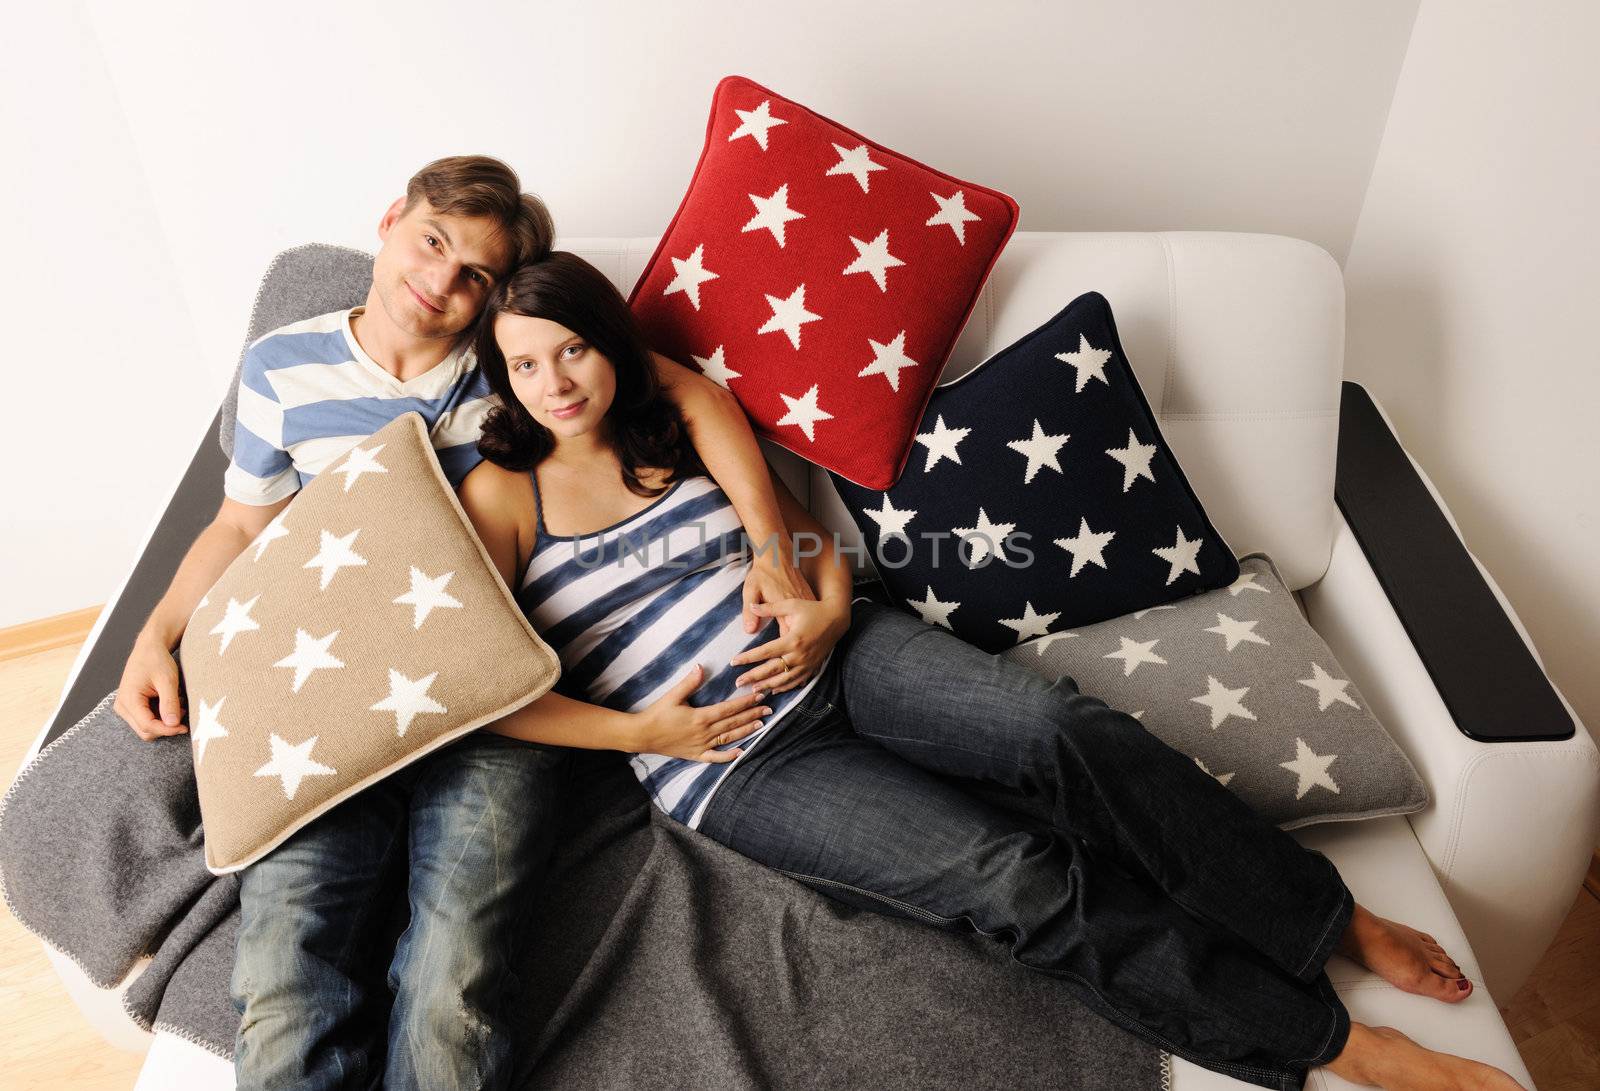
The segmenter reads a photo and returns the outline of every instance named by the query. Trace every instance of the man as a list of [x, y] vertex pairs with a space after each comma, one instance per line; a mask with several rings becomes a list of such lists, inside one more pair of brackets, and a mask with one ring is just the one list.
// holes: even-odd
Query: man
[[[563, 750], [476, 731], [369, 788], [315, 821], [241, 876], [242, 922], [231, 992], [242, 1017], [234, 1054], [239, 1087], [310, 1088], [375, 1084], [429, 1088], [500, 1085], [508, 1074], [511, 1040], [502, 1016], [509, 968], [545, 862], [564, 769]], [[249, 346], [241, 373], [234, 451], [219, 513], [195, 541], [132, 648], [113, 707], [147, 741], [185, 733], [174, 649], [198, 601], [304, 484], [389, 420], [420, 405], [442, 465], [454, 485], [480, 460], [475, 444], [490, 395], [465, 337], [494, 286], [515, 267], [548, 254], [555, 233], [548, 211], [505, 164], [483, 156], [438, 159], [418, 172], [380, 220], [372, 286], [364, 305], [274, 330]], [[755, 442], [732, 395], [703, 377], [656, 356], [665, 387], [682, 410], [701, 458], [729, 495], [754, 540], [788, 542], [769, 478], [745, 472]], [[769, 551], [746, 587], [747, 628], [756, 628], [753, 603], [810, 594], [784, 548]], [[380, 893], [406, 864], [411, 919], [389, 962], [386, 987], [369, 940], [390, 903]]]

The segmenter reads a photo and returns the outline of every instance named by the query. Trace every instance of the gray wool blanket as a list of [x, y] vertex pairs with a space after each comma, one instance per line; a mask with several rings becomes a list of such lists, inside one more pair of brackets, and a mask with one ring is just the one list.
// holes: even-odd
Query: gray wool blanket
[[[526, 957], [517, 968], [518, 1087], [601, 1088], [1046, 1088], [1128, 1091], [1165, 1085], [1165, 1056], [1089, 1012], [1062, 981], [1016, 967], [998, 939], [934, 931], [923, 925], [846, 908], [659, 815], [615, 755], [584, 755]], [[139, 1024], [178, 1035], [229, 1056], [237, 1018], [227, 995], [238, 921], [238, 879], [207, 872], [187, 736], [141, 743], [113, 711], [109, 695], [85, 719], [42, 751], [0, 802], [0, 873], [9, 910], [31, 931], [75, 961], [98, 985], [113, 987], [147, 954], [151, 961], [124, 994], [124, 1006]], [[398, 895], [382, 944], [404, 928], [405, 900]]]

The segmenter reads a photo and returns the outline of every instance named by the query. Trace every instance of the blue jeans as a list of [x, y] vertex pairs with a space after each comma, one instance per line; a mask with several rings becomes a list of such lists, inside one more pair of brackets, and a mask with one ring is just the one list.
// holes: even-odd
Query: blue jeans
[[[242, 919], [230, 992], [241, 1019], [235, 1049], [236, 1084], [242, 1089], [386, 1087], [445, 1089], [503, 1087], [510, 1073], [510, 1037], [503, 1013], [514, 982], [511, 969], [549, 859], [568, 752], [476, 731], [362, 791], [314, 821], [241, 875]], [[411, 918], [390, 959], [384, 926], [394, 912], [403, 881]]]
[[1005, 936], [1017, 963], [1061, 978], [1091, 1009], [1178, 1056], [1261, 1087], [1300, 1088], [1308, 1068], [1328, 1062], [1343, 1049], [1350, 1021], [1322, 969], [1349, 921], [1354, 901], [1331, 863], [1261, 818], [1187, 758], [1155, 738], [1135, 719], [1079, 692], [1070, 677], [1052, 684], [1019, 664], [981, 652], [939, 627], [874, 603], [857, 604], [852, 625], [815, 688], [721, 784], [699, 826], [701, 833], [842, 901], [947, 927]]

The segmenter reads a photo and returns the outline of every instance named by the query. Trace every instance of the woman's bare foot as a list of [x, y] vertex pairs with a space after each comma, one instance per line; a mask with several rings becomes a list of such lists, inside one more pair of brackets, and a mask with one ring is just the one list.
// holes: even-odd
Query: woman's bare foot
[[1392, 1028], [1352, 1023], [1345, 1049], [1326, 1067], [1351, 1083], [1376, 1086], [1392, 1091], [1525, 1091], [1518, 1082], [1503, 1071], [1482, 1063], [1428, 1050]]
[[1357, 904], [1336, 952], [1354, 960], [1403, 991], [1431, 997], [1446, 1003], [1457, 1003], [1471, 994], [1472, 983], [1433, 937], [1408, 926], [1379, 917]]

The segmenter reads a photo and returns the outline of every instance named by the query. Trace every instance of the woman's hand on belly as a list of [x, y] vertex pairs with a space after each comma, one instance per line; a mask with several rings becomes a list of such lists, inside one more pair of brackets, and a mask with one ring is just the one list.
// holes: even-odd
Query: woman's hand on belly
[[730, 665], [756, 664], [737, 679], [739, 685], [754, 684], [772, 693], [781, 693], [804, 684], [819, 672], [832, 648], [848, 629], [850, 614], [848, 598], [841, 605], [836, 602], [790, 598], [774, 603], [761, 603], [748, 607], [761, 618], [777, 618], [780, 636], [741, 653], [730, 660]]
[[640, 726], [637, 752], [659, 754], [701, 762], [718, 763], [731, 762], [742, 753], [742, 749], [719, 750], [715, 747], [744, 738], [762, 727], [760, 717], [771, 713], [771, 708], [760, 704], [767, 694], [765, 687], [716, 704], [696, 707], [688, 703], [689, 698], [704, 680], [704, 669], [696, 663], [666, 694], [637, 714]]

